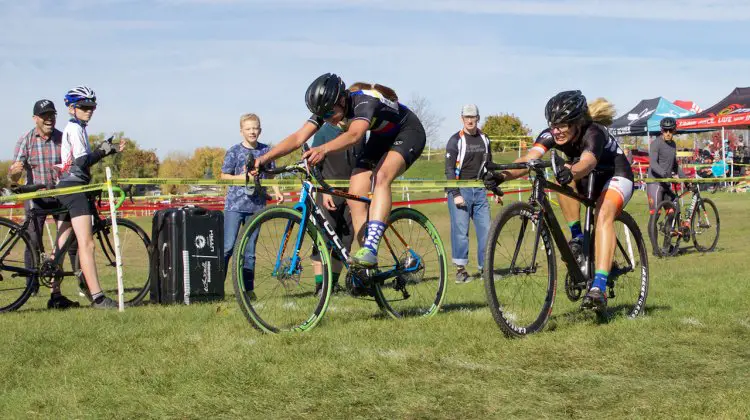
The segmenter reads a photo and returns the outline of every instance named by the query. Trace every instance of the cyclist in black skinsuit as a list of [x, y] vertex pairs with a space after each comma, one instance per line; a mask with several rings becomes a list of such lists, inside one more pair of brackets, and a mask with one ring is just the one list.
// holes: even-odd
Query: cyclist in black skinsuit
[[[391, 182], [410, 167], [421, 154], [426, 142], [426, 135], [422, 124], [414, 113], [398, 101], [398, 97], [392, 89], [378, 84], [356, 83], [347, 88], [341, 78], [334, 74], [327, 73], [317, 78], [308, 88], [305, 97], [307, 107], [313, 114], [301, 128], [289, 136], [255, 162], [257, 166], [293, 152], [315, 134], [324, 122], [334, 125], [344, 122], [346, 130], [335, 139], [320, 146], [312, 148], [303, 155], [313, 165], [322, 161], [328, 153], [346, 149], [354, 145], [369, 131], [370, 135], [356, 164], [350, 180], [349, 194], [364, 196], [370, 191], [370, 177], [375, 176], [373, 196], [369, 209], [369, 221], [367, 225], [367, 235], [361, 249], [350, 258], [353, 265], [370, 268], [377, 264], [377, 247], [386, 226], [384, 222], [391, 210]], [[348, 203], [351, 212], [355, 236], [359, 239], [359, 233], [368, 215], [367, 205], [351, 199]]]
[[[560, 185], [575, 183], [578, 192], [584, 195], [588, 192], [587, 177], [591, 171], [598, 167], [606, 171], [596, 176], [594, 188], [594, 198], [598, 201], [596, 211], [595, 276], [591, 287], [583, 301], [583, 306], [599, 309], [606, 307], [606, 282], [611, 267], [615, 244], [614, 220], [632, 196], [634, 176], [631, 167], [618, 143], [608, 132], [605, 126], [611, 123], [614, 112], [612, 105], [602, 99], [588, 105], [581, 91], [565, 91], [551, 98], [547, 104], [545, 114], [550, 128], [543, 131], [525, 157], [519, 158], [518, 163], [540, 158], [552, 147], [566, 154], [569, 160], [556, 176]], [[582, 234], [580, 223], [580, 202], [559, 194], [560, 206], [571, 230], [571, 249], [580, 253]], [[506, 180], [521, 177], [526, 171], [514, 170], [497, 173], [488, 172], [485, 176], [485, 184], [490, 190]]]

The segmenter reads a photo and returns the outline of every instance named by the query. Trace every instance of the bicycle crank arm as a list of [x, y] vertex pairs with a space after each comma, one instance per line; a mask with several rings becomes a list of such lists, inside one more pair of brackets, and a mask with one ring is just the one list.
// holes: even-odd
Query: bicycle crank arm
[[512, 274], [535, 274], [537, 271], [537, 266], [535, 265], [534, 267], [520, 268], [512, 268], [511, 271]]

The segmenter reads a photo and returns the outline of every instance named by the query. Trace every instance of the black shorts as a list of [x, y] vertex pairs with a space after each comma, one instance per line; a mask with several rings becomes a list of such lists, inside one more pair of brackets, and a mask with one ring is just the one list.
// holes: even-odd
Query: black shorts
[[[336, 208], [334, 211], [330, 211], [323, 207], [323, 193], [318, 193], [316, 197], [316, 203], [326, 219], [342, 242], [347, 251], [351, 250], [351, 246], [353, 242], [353, 225], [350, 210], [346, 203], [346, 199], [337, 196], [332, 197]], [[310, 258], [315, 261], [321, 261], [315, 250]], [[340, 260], [337, 253], [333, 252], [331, 256], [335, 259]]]
[[382, 158], [390, 151], [394, 151], [400, 154], [405, 160], [407, 169], [419, 158], [426, 144], [426, 134], [424, 128], [416, 115], [412, 111], [408, 111], [399, 130], [395, 135], [380, 135], [376, 133], [371, 133], [363, 149], [362, 153], [357, 160], [356, 168], [369, 170], [373, 170], [379, 163]]
[[[90, 201], [87, 193], [83, 192], [84, 193], [77, 193], [62, 195], [57, 197], [61, 204], [68, 210], [69, 216], [71, 219], [79, 216], [90, 216], [93, 214]], [[70, 183], [62, 181], [57, 184], [57, 188], [63, 188], [81, 185], [77, 183]], [[68, 218], [64, 218], [65, 221]]]

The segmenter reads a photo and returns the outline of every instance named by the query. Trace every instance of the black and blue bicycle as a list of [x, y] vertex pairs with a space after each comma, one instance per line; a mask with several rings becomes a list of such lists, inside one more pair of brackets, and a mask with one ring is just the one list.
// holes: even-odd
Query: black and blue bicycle
[[[299, 201], [291, 208], [283, 206], [267, 207], [252, 218], [240, 234], [231, 265], [235, 294], [241, 309], [251, 325], [264, 332], [273, 333], [310, 330], [318, 324], [327, 310], [331, 296], [331, 252], [348, 268], [344, 287], [353, 296], [364, 299], [374, 300], [385, 313], [394, 318], [413, 316], [430, 317], [439, 311], [446, 291], [447, 259], [442, 241], [436, 228], [424, 214], [411, 208], [396, 208], [391, 211], [378, 253], [378, 265], [372, 269], [358, 269], [347, 265], [349, 253], [327, 221], [313, 198], [313, 193], [322, 193], [370, 204], [370, 198], [354, 195], [328, 185], [316, 168], [309, 168], [305, 160], [279, 168], [260, 170], [263, 175], [295, 174], [300, 176], [302, 185]], [[316, 286], [311, 258], [317, 254], [324, 270], [320, 293], [315, 293]], [[260, 189], [262, 181], [259, 176], [254, 178], [254, 187], [248, 182], [248, 187]], [[313, 186], [313, 179], [321, 186]]]

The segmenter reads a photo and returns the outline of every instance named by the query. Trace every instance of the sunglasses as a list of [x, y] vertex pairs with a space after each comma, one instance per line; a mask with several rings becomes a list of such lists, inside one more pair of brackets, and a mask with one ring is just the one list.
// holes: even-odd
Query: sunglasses
[[676, 131], [673, 129], [662, 129], [662, 132], [665, 133], [673, 133]]
[[332, 117], [335, 113], [335, 111], [333, 110], [331, 110], [321, 115], [321, 118], [326, 119], [328, 119]]
[[570, 130], [570, 126], [567, 124], [561, 124], [559, 125], [551, 125], [549, 126], [552, 131], [560, 134], [564, 134]]
[[92, 111], [96, 109], [96, 106], [78, 106], [77, 108], [84, 112], [88, 111]]

